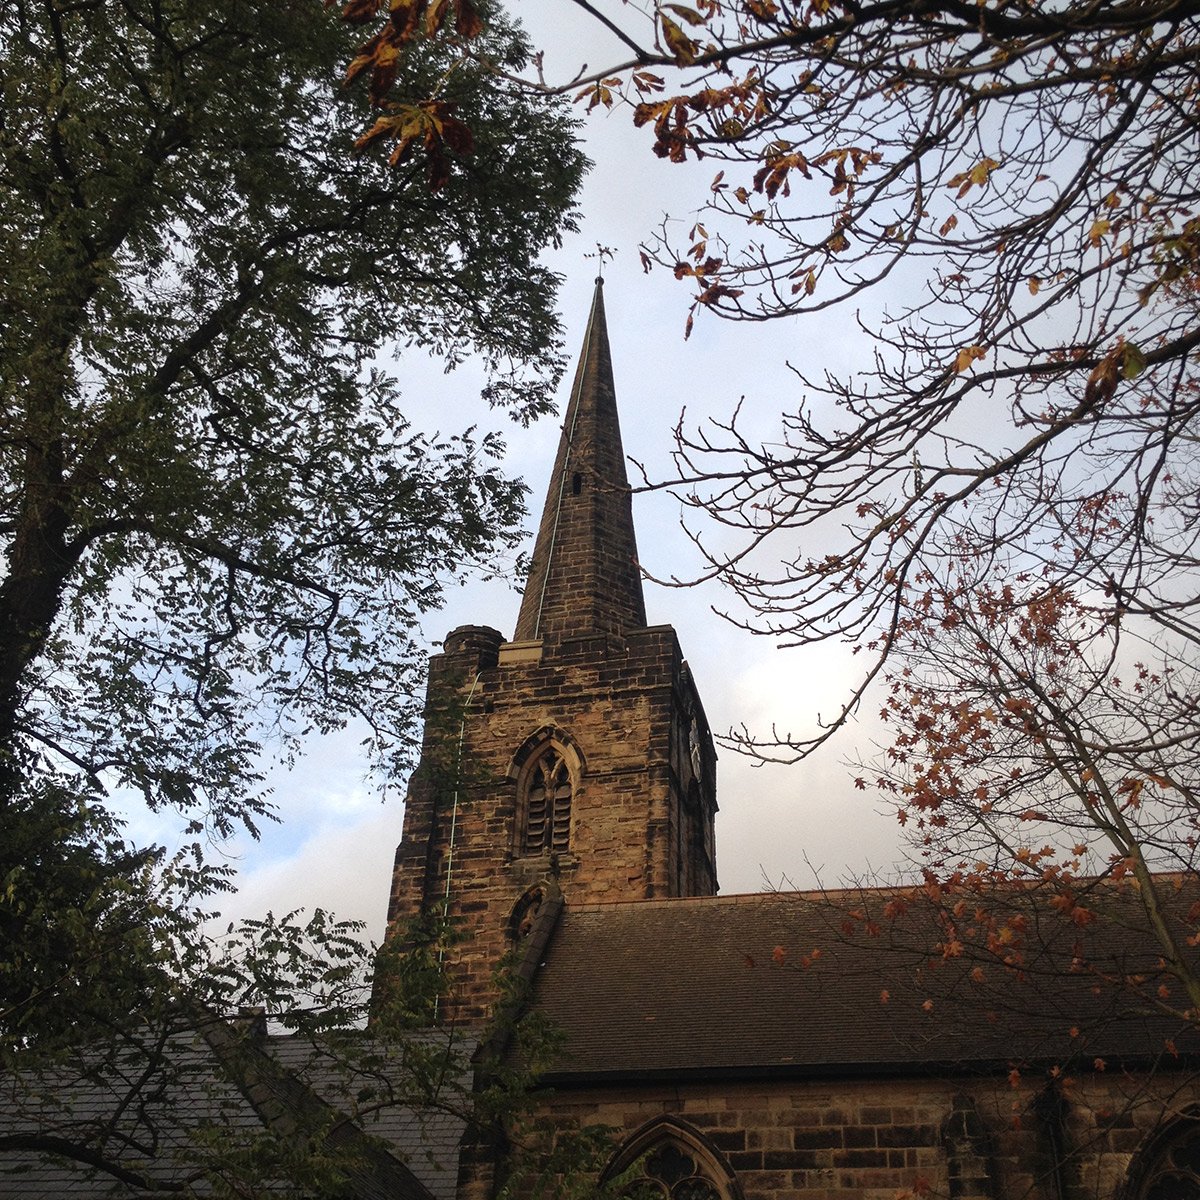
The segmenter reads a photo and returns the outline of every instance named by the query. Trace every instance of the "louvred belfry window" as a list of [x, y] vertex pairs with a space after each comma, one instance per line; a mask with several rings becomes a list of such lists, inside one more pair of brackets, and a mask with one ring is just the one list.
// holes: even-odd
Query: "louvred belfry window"
[[552, 852], [564, 852], [569, 850], [572, 791], [572, 784], [569, 766], [557, 748], [551, 744], [542, 751], [531, 765], [527, 777], [525, 805], [525, 833], [523, 841], [523, 853], [532, 855]]

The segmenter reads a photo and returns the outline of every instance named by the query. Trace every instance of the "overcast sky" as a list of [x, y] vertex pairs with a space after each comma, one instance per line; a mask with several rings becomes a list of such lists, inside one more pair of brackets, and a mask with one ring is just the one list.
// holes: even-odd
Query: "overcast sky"
[[[673, 428], [685, 408], [689, 424], [728, 417], [739, 398], [758, 435], [769, 441], [784, 409], [795, 407], [802, 393], [787, 364], [845, 375], [868, 350], [849, 313], [768, 325], [729, 324], [701, 317], [690, 340], [683, 338], [689, 291], [666, 272], [642, 273], [636, 246], [667, 214], [687, 225], [716, 168], [672, 165], [652, 157], [648, 132], [632, 129], [628, 109], [591, 117], [586, 128], [587, 149], [596, 163], [583, 192], [583, 228], [551, 261], [564, 278], [561, 302], [572, 356], [580, 345], [596, 271], [595, 244], [616, 248], [616, 259], [605, 267], [605, 295], [625, 449], [656, 478], [668, 473]], [[845, 761], [869, 752], [875, 731], [867, 721], [800, 766], [755, 766], [732, 752], [722, 752], [718, 767], [717, 862], [723, 894], [812, 884], [816, 875], [829, 885], [870, 872], [891, 878], [902, 849], [894, 813], [882, 813], [871, 794], [854, 790]], [[402, 796], [381, 797], [369, 783], [352, 734], [314, 744], [307, 760], [275, 783], [283, 824], [267, 830], [261, 844], [233, 848], [241, 867], [240, 894], [224, 908], [229, 916], [320, 905], [366, 922], [372, 938], [382, 933], [391, 861], [402, 827]], [[752, 730], [812, 730], [822, 715], [836, 711], [854, 676], [848, 649], [831, 645], [793, 652], [736, 629], [713, 613], [732, 602], [715, 584], [678, 590], [646, 583], [648, 621], [675, 625], [715, 732], [744, 724]], [[407, 360], [397, 366], [422, 413], [445, 413], [443, 429], [475, 421], [506, 429], [511, 468], [532, 487], [530, 529], [540, 510], [560, 429], [552, 417], [525, 431], [478, 406], [478, 381], [469, 368], [447, 376], [417, 371]], [[547, 55], [548, 78], [571, 78], [586, 61], [595, 70], [612, 52], [565, 0], [523, 0], [519, 10]], [[680, 504], [666, 493], [634, 497], [640, 558], [651, 576], [685, 578], [698, 571], [699, 561], [680, 527]], [[490, 624], [511, 637], [519, 602], [518, 581], [499, 581], [456, 590], [447, 609], [433, 615], [425, 631], [432, 648], [458, 623]]]

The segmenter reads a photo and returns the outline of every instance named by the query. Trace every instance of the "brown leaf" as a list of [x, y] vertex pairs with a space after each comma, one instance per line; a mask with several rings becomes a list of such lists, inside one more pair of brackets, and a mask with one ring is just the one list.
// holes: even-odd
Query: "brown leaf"
[[471, 0], [456, 0], [456, 31], [459, 37], [465, 39], [473, 39], [481, 35], [484, 29], [484, 22]]
[[702, 26], [704, 23], [704, 19], [699, 12], [692, 8], [675, 3], [669, 3], [663, 6], [670, 10], [680, 17], [688, 23], [694, 26]]
[[666, 46], [679, 66], [691, 66], [695, 61], [699, 47], [683, 30], [679, 25], [660, 11], [660, 22]]
[[427, 35], [432, 36], [441, 29], [448, 9], [450, 0], [431, 0], [425, 13], [425, 25]]
[[401, 44], [415, 39], [420, 31], [428, 0], [390, 0], [389, 11], [389, 24]]
[[[382, 0], [347, 0], [341, 12], [341, 19], [345, 22], [351, 24], [361, 24], [369, 22], [377, 15], [381, 6]], [[328, 8], [334, 0], [325, 0]]]

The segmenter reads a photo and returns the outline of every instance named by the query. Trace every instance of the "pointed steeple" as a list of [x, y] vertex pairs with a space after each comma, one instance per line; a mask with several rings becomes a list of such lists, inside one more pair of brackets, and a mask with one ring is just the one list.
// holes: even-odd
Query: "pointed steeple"
[[516, 642], [552, 636], [617, 633], [646, 626], [645, 608], [638, 565], [629, 486], [621, 440], [603, 300], [602, 279], [597, 279], [593, 303], [515, 632]]

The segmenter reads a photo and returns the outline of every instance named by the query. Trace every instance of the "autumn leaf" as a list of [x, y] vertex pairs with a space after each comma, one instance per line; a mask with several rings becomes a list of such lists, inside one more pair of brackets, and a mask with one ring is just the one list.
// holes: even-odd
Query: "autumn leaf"
[[718, 283], [708, 286], [696, 297], [699, 303], [710, 306], [722, 300], [735, 300], [743, 294], [742, 289], [733, 288]]
[[786, 962], [787, 956], [787, 949], [781, 945], [776, 945], [773, 950], [772, 955], [774, 962], [778, 965], [782, 965]]
[[636, 71], [631, 75], [631, 80], [636, 90], [641, 94], [647, 94], [664, 90], [665, 84], [663, 78], [648, 71]]
[[430, 0], [425, 17], [425, 26], [427, 35], [432, 36], [440, 30], [449, 7], [450, 0]]
[[1125, 343], [1122, 360], [1122, 375], [1127, 380], [1133, 380], [1145, 370], [1147, 363], [1145, 356], [1139, 348], [1133, 343]]
[[[371, 21], [378, 13], [383, 0], [348, 0], [341, 11], [341, 19], [350, 24], [361, 24]], [[326, 7], [331, 6], [332, 0], [327, 0]]]
[[456, 0], [455, 7], [456, 16], [455, 23], [456, 32], [459, 37], [465, 39], [475, 39], [483, 33], [485, 27], [482, 17], [471, 0]]
[[408, 160], [418, 147], [426, 152], [430, 190], [437, 191], [448, 181], [450, 170], [448, 151], [460, 156], [470, 155], [474, 149], [473, 137], [468, 126], [452, 115], [455, 105], [445, 101], [425, 101], [419, 104], [398, 106], [393, 113], [379, 118], [372, 127], [355, 141], [356, 150], [362, 151], [385, 136], [397, 141], [389, 158], [390, 165], [396, 166]]
[[588, 100], [586, 111], [590, 112], [598, 106], [602, 105], [607, 108], [611, 108], [615, 97], [610, 87], [606, 86], [607, 80], [590, 86], [579, 92], [575, 98], [576, 103]]
[[957, 198], [961, 199], [968, 193], [973, 186], [982, 186], [988, 182], [991, 172], [1000, 166], [999, 162], [989, 157], [985, 157], [968, 171], [956, 174], [947, 182], [946, 186], [958, 189]]
[[695, 61], [699, 47], [683, 30], [679, 25], [668, 17], [664, 12], [660, 11], [660, 24], [666, 45], [678, 65], [690, 67]]
[[[403, 43], [414, 39], [421, 28], [429, 0], [390, 0], [389, 9], [389, 28], [395, 31], [398, 41]], [[442, 1], [435, 0], [435, 4]]]
[[667, 3], [664, 7], [674, 13], [686, 22], [694, 26], [702, 26], [704, 23], [704, 19], [699, 12], [692, 8], [674, 3]]
[[882, 989], [880, 993], [880, 1003], [886, 1005], [890, 1000], [890, 992], [886, 989]]
[[1115, 350], [1108, 353], [1101, 358], [1089, 375], [1085, 388], [1085, 402], [1089, 407], [1108, 401], [1115, 393], [1119, 376], [1119, 361], [1123, 359], [1123, 347], [1118, 346]]
[[955, 373], [961, 373], [971, 367], [974, 362], [981, 360], [986, 356], [986, 349], [978, 345], [973, 345], [961, 349], [956, 356], [954, 367]]
[[1037, 295], [1040, 289], [1041, 283], [1038, 277], [1034, 276], [1030, 276], [1027, 282], [1027, 285], [1031, 295]]
[[1106, 219], [1100, 218], [1095, 221], [1088, 232], [1088, 240], [1092, 246], [1099, 246], [1105, 236], [1109, 231], [1111, 227], [1111, 223]]

